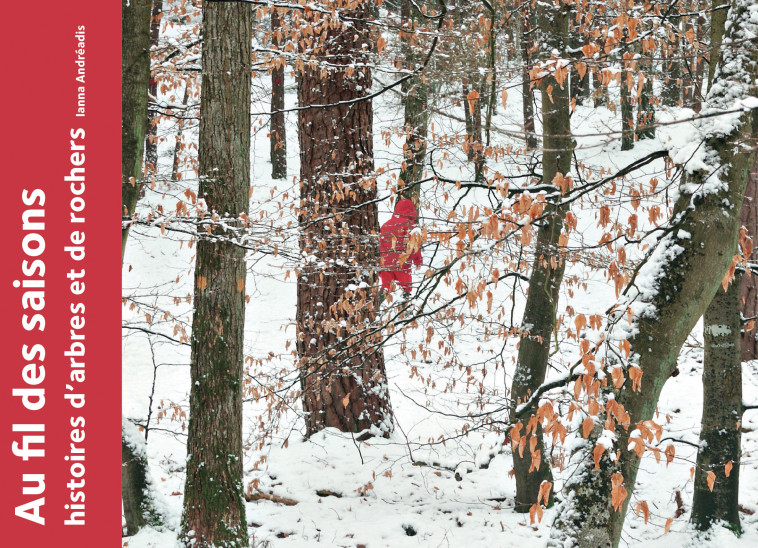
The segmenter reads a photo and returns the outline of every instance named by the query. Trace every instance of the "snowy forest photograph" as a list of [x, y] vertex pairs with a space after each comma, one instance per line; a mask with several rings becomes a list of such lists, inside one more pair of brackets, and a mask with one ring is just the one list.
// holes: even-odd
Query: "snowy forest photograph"
[[758, 0], [122, 0], [122, 546], [131, 548], [444, 547], [758, 547]]

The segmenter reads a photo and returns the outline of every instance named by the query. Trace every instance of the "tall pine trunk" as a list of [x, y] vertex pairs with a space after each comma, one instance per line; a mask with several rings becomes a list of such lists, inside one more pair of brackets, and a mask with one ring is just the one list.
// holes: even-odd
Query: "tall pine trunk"
[[[564, 207], [547, 206], [548, 215], [538, 229], [534, 260], [522, 325], [523, 334], [520, 340], [517, 363], [511, 390], [511, 400], [514, 407], [524, 400], [545, 381], [552, 332], [555, 328], [557, 303], [565, 265], [559, 253], [559, 240], [566, 211]], [[568, 81], [559, 84], [553, 76], [545, 76], [541, 83], [543, 130], [543, 183], [551, 183], [556, 175], [567, 176], [570, 170], [573, 145], [570, 128], [570, 102]], [[539, 424], [530, 431], [521, 431], [528, 436], [523, 452], [514, 449], [513, 455], [516, 484], [516, 511], [526, 512], [536, 502], [541, 482], [553, 480], [542, 438], [542, 428]], [[568, 23], [571, 10], [565, 5], [555, 6], [539, 3], [537, 7], [539, 27], [542, 37], [544, 60], [550, 59], [551, 51], [565, 52], [568, 45]], [[551, 95], [546, 89], [552, 85]], [[537, 441], [532, 450], [532, 440]]]
[[349, 433], [371, 429], [371, 434], [386, 433], [392, 430], [392, 418], [382, 348], [367, 333], [374, 329], [378, 297], [377, 279], [379, 230], [372, 136], [372, 101], [367, 98], [372, 80], [368, 60], [370, 39], [368, 20], [370, 0], [363, 0], [341, 14], [352, 21], [349, 26], [314, 11], [306, 15], [314, 30], [313, 51], [317, 61], [330, 63], [323, 67], [316, 63], [303, 65], [298, 84], [299, 105], [304, 108], [299, 111], [298, 132], [300, 147], [300, 248], [306, 259], [298, 274], [297, 291], [297, 339], [303, 406], [308, 436], [330, 426]]
[[[724, 167], [714, 172], [697, 171], [689, 175], [674, 209], [675, 229], [665, 235], [648, 255], [658, 257], [637, 275], [656, 279], [656, 291], [635, 298], [644, 311], [635, 320], [637, 333], [630, 337], [630, 361], [627, 374], [632, 366], [641, 368], [640, 390], [634, 390], [629, 379], [613, 394], [615, 403], [622, 406], [631, 418], [629, 428], [617, 427], [613, 452], [618, 448], [618, 458], [611, 462], [607, 451], [602, 452], [596, 469], [592, 454], [604, 427], [603, 417], [598, 421], [589, 438], [571, 459], [579, 465], [566, 487], [569, 492], [551, 532], [551, 545], [562, 545], [571, 540], [579, 547], [618, 546], [628, 504], [633, 492], [640, 460], [633, 451], [628, 450], [631, 426], [653, 418], [663, 385], [673, 372], [682, 345], [714, 296], [737, 248], [739, 214], [750, 168], [755, 160], [755, 150], [739, 144], [746, 136], [751, 139], [758, 124], [758, 110], [742, 114], [726, 135], [704, 123], [706, 155]], [[730, 109], [734, 100], [756, 95], [755, 79], [758, 74], [758, 44], [744, 37], [758, 31], [758, 26], [750, 20], [750, 0], [738, 0], [730, 13], [727, 37], [738, 46], [723, 51], [714, 85], [704, 105], [704, 113]], [[617, 512], [611, 505], [612, 483], [625, 487], [627, 494]], [[704, 187], [707, 179], [719, 178], [722, 184], [707, 183], [714, 189], [706, 195], [693, 196], [691, 189]]]
[[[187, 447], [188, 457], [182, 523], [182, 538], [186, 544], [202, 548], [215, 546], [248, 547], [242, 479], [242, 391], [246, 264], [244, 250], [229, 240], [212, 240], [201, 237], [197, 243], [191, 351], [190, 414]], [[199, 143], [198, 153], [200, 182], [198, 196], [205, 200], [209, 212], [228, 219], [227, 224], [240, 226], [239, 215], [249, 210], [251, 121], [250, 117], [252, 14], [251, 5], [245, 2], [204, 2], [203, 7], [203, 38]]]
[[[283, 112], [285, 105], [284, 81], [286, 64], [284, 57], [280, 56], [275, 61], [276, 65], [271, 72], [272, 84], [270, 134], [270, 158], [272, 166], [272, 178], [277, 179], [285, 178], [287, 174], [285, 112]], [[277, 49], [281, 49], [281, 42], [276, 31], [281, 31], [281, 22], [278, 8], [272, 8], [271, 15], [271, 30], [272, 44], [276, 45]]]

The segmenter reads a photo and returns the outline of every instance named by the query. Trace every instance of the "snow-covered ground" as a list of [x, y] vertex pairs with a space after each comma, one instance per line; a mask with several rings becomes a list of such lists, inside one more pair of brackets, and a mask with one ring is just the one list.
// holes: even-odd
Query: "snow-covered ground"
[[[513, 371], [517, 338], [485, 337], [484, 326], [489, 319], [484, 303], [466, 311], [468, 321], [456, 330], [454, 347], [458, 364], [474, 364], [471, 383], [468, 373], [439, 359], [448, 347], [436, 344], [447, 336], [441, 322], [435, 325], [431, 360], [411, 355], [410, 349], [425, 345], [426, 327], [406, 331], [406, 352], [402, 352], [399, 337], [386, 347], [386, 362], [396, 427], [389, 439], [354, 440], [352, 436], [329, 429], [305, 440], [296, 409], [286, 410], [273, 422], [269, 414], [287, 390], [267, 394], [257, 383], [266, 377], [294, 380], [295, 279], [286, 272], [295, 264], [285, 255], [250, 257], [245, 342], [249, 379], [244, 410], [245, 484], [280, 501], [260, 499], [246, 504], [252, 546], [439, 547], [544, 546], [549, 535], [554, 510], [547, 508], [541, 523], [531, 524], [529, 516], [512, 511], [515, 490], [509, 446], [503, 446], [504, 435], [465, 414], [502, 405]], [[174, 547], [181, 513], [189, 387], [189, 347], [140, 329], [178, 338], [189, 331], [194, 249], [170, 232], [135, 227], [127, 248], [124, 271], [125, 323], [123, 350], [123, 395], [125, 416], [143, 424], [150, 417], [147, 453], [157, 489], [166, 502], [170, 519], [165, 531], [145, 530], [123, 541], [131, 548]], [[630, 509], [621, 543], [631, 546], [758, 546], [758, 412], [748, 410], [743, 421], [741, 480], [742, 537], [717, 528], [708, 539], [696, 538], [688, 524], [693, 488], [692, 473], [701, 414], [702, 339], [698, 325], [680, 356], [679, 374], [666, 384], [657, 409], [664, 430], [661, 448], [673, 442], [677, 455], [669, 466], [645, 455], [632, 501], [647, 500], [651, 514], [647, 524]], [[677, 133], [638, 143], [632, 151], [619, 152], [618, 141], [601, 134], [620, 129], [619, 117], [605, 108], [594, 109], [579, 105], [571, 121], [578, 140], [577, 157], [589, 170], [581, 176], [594, 181], [663, 146], [660, 140]], [[294, 113], [287, 114], [288, 180], [271, 181], [266, 117], [256, 118], [252, 155], [252, 211], [277, 212], [271, 196], [292, 200], [299, 167]], [[604, 268], [591, 269], [579, 262], [569, 264], [560, 302], [559, 315], [565, 327], [574, 326], [574, 314], [603, 314], [615, 300], [614, 284], [606, 279]], [[386, 169], [379, 179], [380, 192], [387, 196], [391, 174], [398, 174], [402, 142], [395, 129], [403, 120], [398, 98], [389, 92], [375, 101], [374, 140], [376, 167]], [[570, 246], [597, 241], [601, 233], [595, 195], [571, 207], [579, 222]], [[435, 168], [451, 179], [469, 178], [472, 171], [458, 145], [433, 146], [435, 163], [448, 151], [453, 157]], [[498, 107], [494, 128], [518, 130], [521, 113], [520, 83], [509, 83], [507, 108]], [[496, 288], [494, 311], [502, 304], [510, 313], [513, 296], [513, 325], [518, 326], [524, 299], [523, 288], [507, 280]], [[558, 377], [579, 357], [578, 342], [560, 334], [548, 377]], [[148, 191], [141, 208], [161, 203], [170, 212], [192, 179]], [[661, 160], [624, 179], [610, 201], [655, 176], [665, 180]], [[745, 400], [758, 402], [758, 362], [744, 368]], [[440, 188], [423, 188], [428, 223], [432, 224], [434, 207], [446, 208]], [[461, 123], [435, 115], [432, 133], [462, 135]], [[489, 169], [514, 174], [513, 155], [488, 162]], [[162, 170], [167, 170], [174, 145], [171, 138], [159, 148]], [[635, 208], [627, 201], [610, 210], [623, 223]], [[503, 266], [496, 257], [479, 259], [477, 272]], [[494, 144], [523, 146], [518, 140], [493, 132]], [[294, 82], [287, 78], [286, 106], [295, 106]], [[554, 468], [558, 491], [571, 469]], [[447, 102], [436, 107], [462, 117], [463, 109]], [[380, 221], [389, 218], [390, 206], [386, 199], [380, 207]], [[616, 254], [597, 250], [596, 259], [600, 265]], [[265, 84], [259, 77], [254, 97], [266, 97]], [[484, 194], [470, 193], [463, 205], [486, 199]], [[557, 465], [567, 456], [559, 446], [552, 456]], [[435, 264], [442, 260], [425, 249], [425, 262]], [[256, 101], [252, 111], [267, 111], [266, 100]], [[642, 252], [629, 245], [627, 255], [631, 261]], [[669, 534], [664, 534], [665, 520], [676, 516]], [[647, 223], [648, 212], [640, 208], [641, 226]], [[264, 436], [260, 424], [277, 427]], [[160, 129], [170, 137], [173, 129], [168, 123]], [[442, 296], [454, 295], [453, 288], [442, 288]], [[508, 418], [501, 412], [492, 415], [497, 421]], [[436, 386], [426, 385], [426, 376], [436, 380]]]

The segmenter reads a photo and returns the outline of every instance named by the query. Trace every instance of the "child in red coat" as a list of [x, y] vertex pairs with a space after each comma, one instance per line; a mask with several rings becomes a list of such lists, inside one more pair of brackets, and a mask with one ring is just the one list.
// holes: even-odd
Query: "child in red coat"
[[410, 294], [412, 281], [411, 272], [411, 264], [420, 265], [423, 259], [419, 250], [408, 253], [409, 232], [415, 227], [417, 219], [417, 213], [413, 202], [409, 199], [402, 199], [397, 202], [392, 218], [382, 225], [380, 231], [380, 250], [381, 264], [379, 273], [382, 284], [382, 288], [389, 292], [393, 281], [403, 289], [406, 295]]

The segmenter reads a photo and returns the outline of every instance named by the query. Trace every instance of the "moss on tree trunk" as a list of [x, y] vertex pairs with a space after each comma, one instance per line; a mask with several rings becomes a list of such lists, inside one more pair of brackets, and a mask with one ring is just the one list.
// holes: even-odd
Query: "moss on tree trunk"
[[[182, 539], [195, 547], [248, 547], [242, 479], [242, 391], [246, 264], [244, 250], [228, 240], [201, 239], [197, 243], [191, 351], [190, 413], [187, 448], [188, 457], [182, 523]], [[243, 2], [205, 2], [203, 6], [203, 43], [199, 143], [199, 197], [205, 200], [208, 210], [222, 216], [236, 218], [242, 213], [247, 214], [250, 183], [250, 115], [252, 12], [250, 4]]]
[[[727, 135], [713, 131], [704, 144], [712, 158], [722, 167], [715, 173], [700, 171], [691, 174], [680, 187], [680, 196], [674, 208], [672, 228], [650, 253], [661, 253], [661, 245], [672, 252], [658, 268], [657, 291], [642, 300], [655, 312], [636, 318], [637, 332], [630, 340], [632, 364], [642, 369], [640, 390], [633, 390], [629, 380], [613, 395], [629, 414], [632, 425], [653, 418], [663, 385], [673, 372], [682, 345], [700, 317], [705, 313], [736, 251], [740, 208], [743, 201], [749, 170], [755, 159], [755, 148], [743, 146], [742, 139], [751, 138], [758, 123], [758, 110], [745, 112]], [[597, 443], [602, 424], [602, 420], [575, 458], [581, 463], [567, 486], [568, 495], [551, 532], [551, 545], [560, 545], [571, 538], [579, 547], [618, 546], [628, 504], [633, 492], [640, 460], [633, 451], [628, 451], [630, 429], [616, 428], [619, 459], [611, 463], [606, 451], [601, 458], [598, 471], [594, 469], [592, 451]], [[758, 43], [741, 38], [749, 25], [749, 3], [741, 0], [730, 12], [732, 23], [726, 34], [740, 47], [722, 53], [721, 69], [704, 108], [729, 109], [735, 93], [756, 94], [755, 79], [758, 74]], [[611, 477], [616, 472], [621, 473], [628, 494], [618, 512], [611, 507]], [[719, 177], [722, 184], [708, 193], [693, 195], [692, 190], [706, 188], [712, 177]]]
[[[122, 0], [122, 217], [129, 218], [133, 215], [139, 195], [142, 176], [144, 145], [148, 121], [147, 105], [150, 76], [150, 36], [151, 0]], [[122, 228], [122, 262], [128, 236], [129, 228]]]

